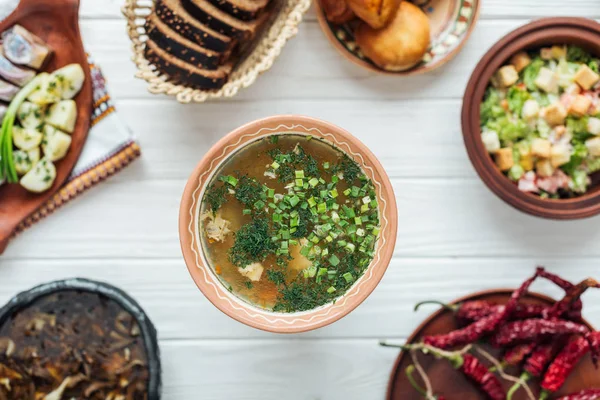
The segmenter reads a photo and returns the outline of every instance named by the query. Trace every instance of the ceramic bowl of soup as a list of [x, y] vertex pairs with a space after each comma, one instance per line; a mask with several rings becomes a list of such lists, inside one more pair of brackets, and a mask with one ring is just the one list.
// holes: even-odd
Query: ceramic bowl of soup
[[226, 135], [203, 158], [190, 176], [181, 202], [179, 226], [182, 251], [189, 271], [198, 288], [222, 312], [251, 327], [278, 333], [292, 333], [313, 330], [335, 322], [349, 313], [368, 297], [382, 278], [392, 256], [397, 232], [397, 208], [392, 186], [383, 167], [367, 147], [345, 130], [324, 121], [302, 116], [274, 116], [247, 124]]

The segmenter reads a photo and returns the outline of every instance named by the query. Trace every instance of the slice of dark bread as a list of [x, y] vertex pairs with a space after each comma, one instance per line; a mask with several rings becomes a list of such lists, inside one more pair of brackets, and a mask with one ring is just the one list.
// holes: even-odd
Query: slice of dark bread
[[221, 53], [206, 49], [196, 44], [180, 35], [171, 29], [165, 24], [155, 14], [151, 14], [147, 17], [145, 26], [148, 37], [163, 50], [180, 59], [200, 68], [212, 70], [217, 69], [222, 62], [228, 57], [229, 53]]
[[158, 0], [155, 4], [155, 12], [162, 22], [184, 37], [207, 49], [222, 52], [231, 50], [235, 44], [235, 40], [212, 29], [191, 16], [182, 5], [180, 0]]
[[167, 75], [170, 79], [179, 84], [189, 87], [205, 90], [213, 90], [221, 88], [227, 81], [233, 65], [230, 63], [220, 66], [217, 70], [208, 70], [199, 68], [175, 57], [163, 50], [154, 42], [150, 38], [146, 42], [145, 54], [146, 59], [162, 73]]
[[253, 36], [261, 24], [263, 19], [260, 18], [256, 20], [247, 22], [234, 17], [215, 6], [208, 0], [181, 0], [184, 7], [190, 14], [204, 24], [224, 35], [235, 38], [241, 38], [245, 39]]
[[215, 6], [229, 14], [243, 21], [251, 21], [257, 18], [258, 14], [269, 4], [269, 0], [208, 0]]

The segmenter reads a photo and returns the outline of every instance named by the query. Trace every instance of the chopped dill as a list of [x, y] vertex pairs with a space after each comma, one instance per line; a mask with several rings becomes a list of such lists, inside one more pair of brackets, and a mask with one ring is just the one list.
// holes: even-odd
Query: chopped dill
[[283, 272], [281, 271], [271, 270], [267, 270], [267, 275], [268, 279], [276, 285], [278, 286], [283, 285], [285, 285], [285, 276]]
[[218, 187], [213, 184], [208, 187], [204, 197], [205, 200], [208, 204], [212, 212], [216, 213], [227, 200], [226, 195], [227, 191], [224, 185]]
[[343, 174], [344, 178], [349, 184], [355, 181], [362, 173], [360, 168], [358, 164], [352, 159], [348, 156], [344, 155], [342, 159], [339, 164], [338, 164], [333, 168], [333, 172], [336, 174], [340, 172]]
[[235, 198], [243, 204], [247, 206], [253, 206], [257, 201], [261, 200], [261, 196], [263, 195], [263, 189], [261, 184], [254, 178], [250, 178], [247, 176], [241, 176], [239, 180], [235, 189]]
[[274, 253], [277, 249], [277, 245], [271, 240], [270, 228], [266, 218], [258, 218], [253, 221], [241, 227], [235, 234], [235, 239], [234, 244], [229, 250], [228, 256], [231, 263], [239, 267], [243, 268], [254, 262], [261, 262], [270, 254]]

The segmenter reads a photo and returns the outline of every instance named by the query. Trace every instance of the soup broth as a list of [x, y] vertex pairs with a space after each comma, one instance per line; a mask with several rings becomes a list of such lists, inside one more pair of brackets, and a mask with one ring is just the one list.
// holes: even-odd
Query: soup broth
[[379, 213], [374, 187], [356, 162], [338, 149], [322, 140], [303, 135], [290, 133], [267, 137], [249, 145], [239, 151], [217, 171], [204, 193], [200, 221], [201, 242], [210, 266], [225, 286], [239, 297], [259, 307], [279, 312], [293, 312], [310, 310], [333, 301], [346, 292], [365, 271], [372, 260], [379, 232]]

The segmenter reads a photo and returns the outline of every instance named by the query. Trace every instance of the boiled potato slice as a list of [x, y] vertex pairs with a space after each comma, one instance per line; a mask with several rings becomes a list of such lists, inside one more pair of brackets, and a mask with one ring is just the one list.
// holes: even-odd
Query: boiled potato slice
[[44, 130], [44, 140], [42, 144], [42, 148], [46, 157], [51, 161], [56, 161], [64, 158], [71, 144], [72, 139], [69, 135], [49, 125], [45, 125]]
[[58, 82], [56, 77], [46, 73], [41, 73], [35, 79], [39, 79], [40, 83], [32, 93], [28, 96], [28, 100], [39, 105], [45, 105], [55, 103], [61, 100], [61, 94], [62, 84]]
[[42, 133], [34, 129], [27, 129], [15, 126], [12, 131], [13, 135], [13, 141], [16, 147], [22, 150], [30, 150], [34, 148], [39, 146], [41, 142], [43, 137]]
[[83, 68], [78, 64], [70, 64], [53, 72], [52, 74], [61, 85], [61, 93], [62, 99], [72, 99], [78, 94], [82, 87], [85, 79]]
[[49, 189], [53, 184], [56, 177], [56, 169], [53, 163], [49, 159], [43, 158], [35, 164], [30, 171], [21, 178], [20, 183], [24, 188], [31, 192], [40, 193]]
[[39, 105], [31, 102], [25, 101], [18, 110], [17, 115], [20, 122], [23, 127], [27, 129], [32, 129], [41, 130], [41, 126], [43, 125], [43, 120], [45, 109], [45, 107]]
[[15, 165], [16, 172], [20, 175], [26, 174], [40, 159], [40, 151], [39, 147], [37, 147], [28, 151], [18, 150], [13, 153], [13, 157]]
[[72, 133], [74, 129], [77, 117], [77, 107], [75, 101], [71, 100], [64, 100], [52, 105], [49, 109], [45, 122], [67, 133]]

